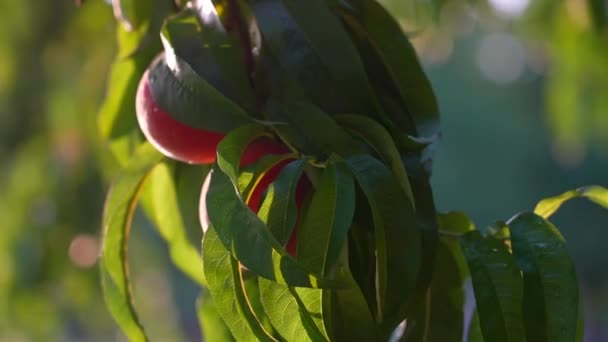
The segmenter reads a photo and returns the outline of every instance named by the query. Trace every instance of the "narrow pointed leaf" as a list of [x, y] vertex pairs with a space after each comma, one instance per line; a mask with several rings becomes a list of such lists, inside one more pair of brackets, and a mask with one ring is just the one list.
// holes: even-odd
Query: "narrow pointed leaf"
[[311, 202], [303, 218], [298, 234], [298, 261], [308, 269], [320, 274], [327, 275], [334, 265], [346, 240], [353, 219], [355, 207], [355, 192], [353, 178], [343, 163], [331, 161], [322, 173]]
[[420, 301], [415, 314], [407, 319], [408, 323], [402, 341], [462, 341], [464, 318], [464, 306], [465, 298], [464, 285], [465, 279], [469, 277], [469, 272], [457, 236], [470, 231], [474, 229], [474, 225], [465, 214], [458, 212], [449, 212], [438, 215], [441, 231], [445, 236], [440, 242], [437, 249], [432, 279], [424, 300]]
[[368, 144], [371, 146], [384, 162], [388, 164], [399, 183], [407, 195], [411, 203], [414, 204], [414, 198], [406, 170], [401, 159], [399, 151], [390, 134], [383, 126], [374, 120], [362, 115], [348, 115], [337, 115], [335, 118], [338, 123], [352, 130]]
[[264, 40], [281, 65], [304, 89], [313, 102], [330, 112], [343, 112], [357, 109], [367, 113], [374, 113], [374, 106], [371, 91], [363, 65], [357, 52], [348, 35], [337, 18], [332, 14], [324, 0], [310, 0], [305, 2], [288, 0], [253, 0], [252, 7]]
[[375, 233], [377, 254], [376, 264], [378, 275], [377, 286], [379, 321], [385, 320], [398, 323], [405, 317], [390, 317], [394, 315], [400, 315], [400, 306], [409, 300], [417, 280], [421, 256], [421, 243], [420, 234], [413, 211], [413, 207], [409, 200], [390, 170], [383, 164], [377, 160], [367, 155], [358, 155], [345, 160], [366, 197], [372, 212]]
[[523, 274], [524, 288], [523, 306], [526, 334], [529, 341], [575, 341], [577, 333], [579, 297], [577, 280], [573, 262], [570, 257], [563, 237], [553, 224], [538, 215], [531, 213], [521, 213], [507, 223], [510, 229], [513, 254], [517, 263]]
[[268, 187], [265, 199], [258, 212], [258, 217], [266, 224], [273, 235], [281, 245], [286, 245], [296, 224], [297, 216], [297, 208], [295, 195], [297, 186], [306, 164], [304, 160], [297, 160], [286, 165], [282, 170], [274, 182]]
[[489, 341], [521, 341], [525, 340], [522, 311], [522, 301], [523, 293], [522, 278], [513, 258], [503, 240], [490, 238], [484, 239], [478, 231], [473, 231], [464, 235], [461, 239], [462, 248], [470, 269], [481, 327], [484, 338]]
[[566, 202], [574, 198], [583, 197], [603, 207], [608, 209], [608, 189], [600, 186], [589, 186], [585, 187], [582, 187], [575, 190], [568, 191], [560, 195], [544, 199], [538, 203], [534, 211], [534, 213], [547, 219], [551, 216]]
[[250, 210], [236, 191], [228, 176], [216, 166], [212, 171], [211, 183], [207, 198], [207, 205], [209, 218], [222, 242], [231, 252], [233, 256], [247, 268], [262, 277], [282, 283], [302, 287], [315, 287], [338, 286], [340, 282], [322, 278], [303, 268], [293, 257], [289, 256], [285, 250], [272, 235], [263, 222]]
[[165, 161], [153, 169], [144, 190], [143, 202], [149, 216], [153, 221], [161, 236], [168, 245], [170, 257], [173, 263], [183, 272], [193, 280], [202, 286], [206, 286], [203, 270], [203, 262], [199, 251], [188, 239], [184, 222], [180, 209], [175, 181], [174, 170], [175, 162]]
[[238, 181], [240, 161], [241, 157], [249, 143], [262, 136], [268, 135], [268, 132], [264, 131], [262, 127], [258, 125], [250, 124], [252, 125], [246, 125], [232, 131], [224, 137], [217, 147], [217, 163], [219, 167], [230, 179], [235, 186], [238, 187]]
[[332, 341], [375, 341], [386, 340], [379, 337], [379, 333], [373, 317], [363, 294], [353, 278], [350, 269], [348, 261], [348, 246], [346, 243], [340, 253], [337, 264], [334, 270], [341, 278], [346, 279], [350, 284], [347, 289], [323, 290], [322, 297], [322, 311], [323, 319], [328, 335]]
[[245, 292], [239, 263], [231, 255], [217, 235], [214, 227], [210, 225], [203, 239], [203, 258], [205, 266], [205, 276], [208, 282], [210, 292], [218, 311], [228, 326], [234, 337], [238, 341], [271, 341], [275, 340], [263, 327], [251, 308]]
[[[368, 74], [373, 81], [374, 76], [387, 74], [396, 89], [398, 96], [408, 115], [415, 122], [417, 132], [421, 135], [427, 137], [433, 136], [439, 132], [439, 112], [435, 97], [430, 84], [419, 63], [414, 49], [397, 21], [375, 0], [346, 0], [344, 1], [333, 1], [336, 12], [341, 16], [349, 30], [364, 44], [359, 44], [359, 50], [366, 66]], [[407, 122], [408, 118], [395, 118]], [[374, 66], [380, 66], [381, 70], [373, 69]], [[379, 80], [381, 84], [386, 82], [383, 80]], [[380, 88], [377, 84], [374, 88]]]
[[112, 315], [128, 337], [134, 341], [145, 341], [146, 337], [143, 329], [138, 320], [132, 301], [132, 296], [129, 278], [127, 260], [127, 251], [132, 217], [142, 185], [152, 168], [160, 162], [163, 156], [148, 143], [139, 148], [131, 161], [114, 182], [106, 200], [103, 217], [103, 238], [100, 261], [100, 267], [105, 301]]

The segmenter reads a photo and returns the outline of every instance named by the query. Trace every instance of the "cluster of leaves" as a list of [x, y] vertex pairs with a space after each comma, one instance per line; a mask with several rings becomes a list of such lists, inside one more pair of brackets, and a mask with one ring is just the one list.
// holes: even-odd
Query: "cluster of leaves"
[[[582, 329], [576, 275], [561, 234], [546, 218], [565, 200], [582, 194], [607, 207], [608, 191], [598, 187], [583, 189], [541, 202], [534, 213], [522, 213], [482, 235], [463, 213], [436, 213], [429, 182], [430, 164], [439, 129], [437, 106], [430, 86], [409, 43], [396, 21], [374, 0], [307, 0], [197, 1], [181, 6], [167, 0], [113, 2], [121, 25], [119, 58], [113, 69], [108, 96], [100, 117], [101, 128], [123, 169], [106, 198], [101, 272], [107, 307], [132, 341], [147, 340], [132, 302], [127, 259], [130, 222], [141, 192], [145, 209], [168, 244], [172, 261], [203, 288], [199, 313], [206, 337], [213, 341], [234, 338], [238, 340], [386, 340], [393, 336], [404, 341], [462, 340], [464, 333], [464, 284], [471, 278], [477, 306], [467, 331], [469, 340], [505, 340], [580, 341]], [[240, 116], [245, 123], [229, 131], [217, 148], [217, 162], [211, 166], [200, 166], [200, 175], [183, 180], [179, 164], [169, 160], [147, 142], [134, 149], [141, 139], [134, 117], [136, 85], [153, 58], [163, 47], [168, 68], [161, 70], [160, 86], [172, 94], [162, 102], [176, 121], [193, 127], [221, 129]], [[187, 239], [181, 187], [199, 183], [208, 174], [210, 183], [204, 195], [208, 218], [200, 255]], [[239, 164], [246, 147], [264, 135], [278, 139], [292, 150], [287, 155], [267, 156], [244, 168]], [[248, 207], [253, 190], [275, 165], [290, 160], [272, 182], [257, 213]], [[313, 189], [298, 209], [295, 191], [302, 176], [311, 181]], [[297, 226], [297, 248], [294, 256], [283, 248]]]

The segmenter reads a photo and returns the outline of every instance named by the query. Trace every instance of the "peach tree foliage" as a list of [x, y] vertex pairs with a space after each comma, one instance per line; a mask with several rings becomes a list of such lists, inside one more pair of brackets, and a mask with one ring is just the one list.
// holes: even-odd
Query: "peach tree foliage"
[[[103, 219], [103, 243], [100, 268], [107, 307], [124, 332], [133, 342], [149, 339], [138, 320], [128, 272], [127, 247], [134, 208], [140, 203], [167, 243], [172, 262], [202, 288], [197, 310], [206, 340], [367, 341], [385, 340], [418, 341], [581, 341], [582, 320], [576, 274], [562, 235], [548, 219], [563, 202], [580, 195], [608, 208], [608, 192], [602, 187], [586, 187], [541, 201], [533, 211], [521, 213], [488, 229], [477, 229], [464, 213], [437, 213], [429, 181], [434, 149], [440, 136], [439, 112], [433, 91], [407, 38], [394, 18], [375, 0], [205, 0], [176, 2], [169, 0], [125, 0], [112, 2], [118, 25], [118, 54], [110, 72], [108, 92], [98, 119], [101, 133], [121, 169], [108, 193]], [[474, 296], [473, 319], [465, 321], [465, 284], [471, 280]], [[202, 248], [189, 242], [187, 229], [193, 221], [203, 230]]]

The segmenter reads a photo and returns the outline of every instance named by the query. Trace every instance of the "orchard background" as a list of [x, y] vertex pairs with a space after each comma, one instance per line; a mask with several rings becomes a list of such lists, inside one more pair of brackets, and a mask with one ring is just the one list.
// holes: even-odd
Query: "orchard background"
[[[586, 184], [607, 185], [608, 155], [608, 98], [602, 94], [608, 83], [608, 34], [606, 8], [601, 1], [477, 1], [469, 3], [462, 1], [382, 1], [410, 35], [433, 85], [441, 109], [443, 140], [437, 150], [432, 181], [438, 210], [465, 210], [480, 227], [492, 224], [496, 218], [507, 219], [515, 212], [532, 209], [538, 200]], [[0, 154], [0, 214], [2, 218], [0, 241], [0, 340], [95, 340], [124, 339], [104, 307], [96, 263], [99, 248], [99, 230], [104, 194], [118, 167], [98, 134], [97, 113], [105, 94], [109, 68], [115, 56], [116, 26], [110, 6], [99, 0], [90, 0], [78, 9], [69, 1], [20, 1], [0, 4]], [[197, 340], [200, 333], [193, 303], [198, 295], [197, 287], [170, 264], [166, 246], [142, 214], [137, 214], [130, 248], [132, 274], [140, 316], [150, 335], [163, 340]], [[577, 267], [586, 311], [586, 340], [595, 341], [607, 340], [608, 312], [608, 259], [603, 252], [608, 233], [605, 229], [607, 213], [584, 201], [574, 201], [552, 219], [562, 229]], [[198, 217], [192, 217], [192, 241], [199, 239]], [[198, 194], [194, 193], [191, 205], [198, 207]]]

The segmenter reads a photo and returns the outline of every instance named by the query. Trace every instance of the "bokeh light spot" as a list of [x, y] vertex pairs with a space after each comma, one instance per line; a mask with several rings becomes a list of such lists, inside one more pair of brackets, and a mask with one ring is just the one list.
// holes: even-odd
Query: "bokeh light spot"
[[525, 50], [521, 42], [509, 34], [503, 33], [493, 33], [483, 38], [480, 44], [477, 57], [480, 70], [485, 78], [497, 84], [503, 85], [517, 81], [523, 74], [527, 60]]
[[515, 18], [521, 16], [525, 11], [528, 7], [530, 3], [530, 0], [490, 0], [489, 2], [498, 14], [507, 17]]
[[99, 248], [99, 244], [98, 239], [94, 236], [87, 234], [79, 234], [71, 241], [68, 252], [71, 262], [76, 265], [83, 268], [89, 268], [95, 265], [97, 259]]

